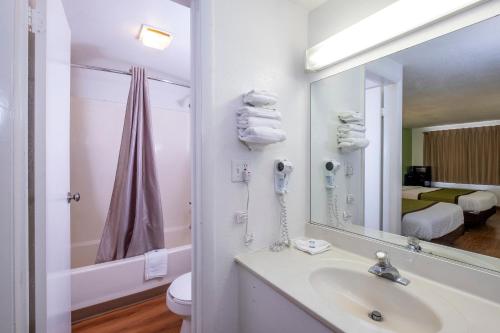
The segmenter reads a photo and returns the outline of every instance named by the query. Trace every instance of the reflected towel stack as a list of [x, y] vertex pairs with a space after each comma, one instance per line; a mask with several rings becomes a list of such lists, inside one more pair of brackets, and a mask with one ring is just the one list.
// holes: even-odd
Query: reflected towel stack
[[338, 117], [342, 124], [337, 127], [337, 131], [338, 147], [342, 152], [352, 152], [361, 149], [365, 148], [369, 145], [369, 141], [365, 137], [365, 130], [363, 117], [359, 113], [355, 112], [338, 112]]
[[250, 146], [271, 144], [286, 140], [286, 134], [282, 129], [280, 112], [273, 107], [277, 102], [277, 95], [270, 92], [253, 90], [243, 96], [243, 101], [246, 105], [237, 111], [237, 120], [238, 136], [240, 140]]

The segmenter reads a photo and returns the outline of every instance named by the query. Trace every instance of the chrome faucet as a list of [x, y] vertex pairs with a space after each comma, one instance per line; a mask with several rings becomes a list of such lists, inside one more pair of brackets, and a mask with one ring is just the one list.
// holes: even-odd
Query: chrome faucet
[[368, 269], [369, 272], [383, 278], [385, 278], [403, 285], [407, 285], [411, 282], [406, 278], [402, 277], [397, 269], [393, 266], [391, 264], [387, 253], [382, 251], [376, 251], [375, 255], [378, 261], [378, 263]]
[[409, 236], [407, 239], [407, 249], [408, 249], [413, 252], [420, 252], [422, 251], [422, 247], [420, 245], [420, 241], [417, 237]]

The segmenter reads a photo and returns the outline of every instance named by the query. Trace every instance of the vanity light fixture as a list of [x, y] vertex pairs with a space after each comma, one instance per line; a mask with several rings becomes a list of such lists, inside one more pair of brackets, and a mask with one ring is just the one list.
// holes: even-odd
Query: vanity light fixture
[[157, 49], [162, 50], [169, 46], [171, 42], [173, 37], [170, 33], [157, 28], [142, 24], [139, 36], [139, 40], [142, 41], [143, 45], [153, 48]]
[[306, 51], [306, 69], [312, 71], [319, 70], [373, 47], [377, 46], [390, 40], [470, 6], [485, 1], [483, 0], [399, 0], [379, 11], [317, 44]]

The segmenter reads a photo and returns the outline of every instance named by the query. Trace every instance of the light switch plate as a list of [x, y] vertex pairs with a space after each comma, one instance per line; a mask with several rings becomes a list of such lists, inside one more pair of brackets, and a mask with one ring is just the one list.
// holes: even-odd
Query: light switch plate
[[243, 176], [243, 170], [248, 169], [246, 170], [250, 170], [250, 165], [248, 161], [244, 160], [232, 160], [231, 163], [231, 170], [232, 168], [231, 174], [231, 178], [232, 182], [242, 182], [244, 181]]

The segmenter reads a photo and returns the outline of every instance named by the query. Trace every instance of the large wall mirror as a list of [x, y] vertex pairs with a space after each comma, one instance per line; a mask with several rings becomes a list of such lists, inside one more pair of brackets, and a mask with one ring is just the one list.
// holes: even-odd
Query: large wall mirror
[[497, 33], [500, 29], [500, 17], [495, 17], [366, 64], [311, 83], [311, 222], [326, 225], [405, 246], [419, 244], [423, 251], [500, 272], [500, 135], [500, 40]]

